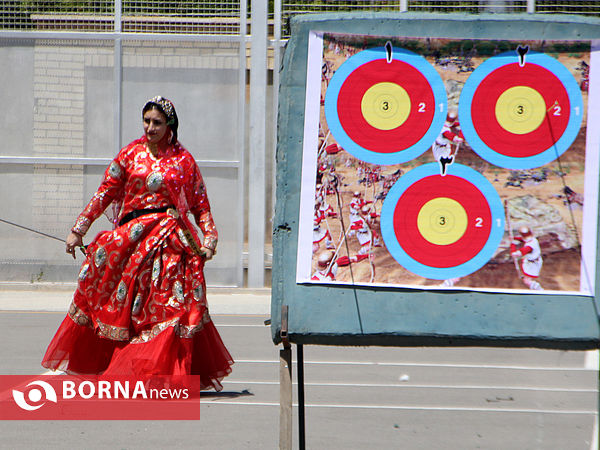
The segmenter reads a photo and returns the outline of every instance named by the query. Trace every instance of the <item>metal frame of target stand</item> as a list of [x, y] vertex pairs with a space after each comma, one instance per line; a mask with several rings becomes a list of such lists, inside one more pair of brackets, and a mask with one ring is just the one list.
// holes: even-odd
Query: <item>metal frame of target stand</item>
[[[293, 407], [292, 356], [292, 347], [288, 337], [288, 305], [282, 305], [281, 314], [281, 330], [280, 335], [283, 347], [280, 351], [280, 427], [279, 446], [280, 450], [292, 450], [292, 411]], [[299, 450], [305, 450], [305, 429], [304, 374], [303, 344], [296, 344], [296, 357], [298, 400], [298, 422]]]
[[[279, 450], [292, 450], [293, 446], [293, 386], [292, 363], [292, 343], [290, 343], [288, 335], [288, 315], [289, 309], [288, 305], [281, 305], [281, 328], [280, 334], [282, 347], [279, 352], [280, 402], [279, 431]], [[305, 450], [305, 397], [303, 344], [296, 342], [297, 397], [298, 417], [298, 446], [299, 450]], [[597, 393], [597, 404], [600, 405], [600, 392]], [[600, 364], [597, 369], [599, 383], [600, 381]], [[598, 435], [596, 439], [600, 440], [600, 429], [598, 429]], [[264, 325], [270, 325], [270, 320], [266, 320]]]

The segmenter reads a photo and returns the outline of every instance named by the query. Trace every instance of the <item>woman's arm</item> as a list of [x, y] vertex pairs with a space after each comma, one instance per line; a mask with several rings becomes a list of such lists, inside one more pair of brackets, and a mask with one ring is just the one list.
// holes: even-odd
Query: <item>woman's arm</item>
[[[104, 211], [112, 202], [122, 194], [126, 178], [123, 159], [123, 150], [111, 163], [105, 172], [104, 178], [97, 191], [77, 219], [71, 231], [72, 233], [83, 237], [86, 233], [91, 225]], [[71, 241], [74, 241], [75, 236], [69, 235]]]

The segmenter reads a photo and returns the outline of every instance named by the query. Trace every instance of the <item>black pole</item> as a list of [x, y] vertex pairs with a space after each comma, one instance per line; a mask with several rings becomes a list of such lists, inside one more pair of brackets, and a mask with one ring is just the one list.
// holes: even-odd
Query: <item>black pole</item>
[[299, 431], [299, 450], [305, 450], [305, 410], [304, 387], [304, 379], [303, 346], [302, 344], [297, 344], [297, 371], [298, 393], [298, 409]]
[[47, 234], [34, 229], [30, 228], [2, 219], [0, 219], [0, 222], [8, 224], [28, 231], [47, 237], [64, 243], [66, 242], [65, 240], [52, 235]]
[[[0, 219], [0, 222], [8, 224], [28, 231], [56, 240], [61, 242], [66, 243], [66, 240], [57, 237], [43, 232], [30, 228], [2, 219]], [[81, 246], [79, 247], [82, 252], [84, 256], [87, 256], [86, 250], [87, 246]]]

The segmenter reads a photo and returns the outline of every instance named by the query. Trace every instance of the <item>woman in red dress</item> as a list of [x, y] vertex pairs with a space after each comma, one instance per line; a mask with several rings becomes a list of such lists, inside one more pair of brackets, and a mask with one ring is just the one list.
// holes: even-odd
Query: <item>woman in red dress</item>
[[[221, 389], [220, 380], [231, 372], [232, 360], [209, 316], [203, 272], [204, 262], [212, 258], [216, 248], [218, 235], [212, 217], [203, 179], [193, 157], [177, 140], [178, 119], [173, 104], [161, 96], [148, 100], [142, 111], [144, 136], [123, 148], [109, 166], [98, 190], [78, 218], [67, 239], [66, 251], [75, 257], [75, 248], [83, 246], [83, 237], [90, 226], [110, 205], [117, 217], [114, 230], [99, 233], [86, 249], [86, 258], [80, 270], [77, 289], [67, 315], [48, 347], [42, 363], [43, 367], [78, 374], [99, 374], [119, 376], [178, 375], [200, 375], [202, 389], [210, 388]], [[200, 240], [188, 218], [189, 212], [203, 233]]]

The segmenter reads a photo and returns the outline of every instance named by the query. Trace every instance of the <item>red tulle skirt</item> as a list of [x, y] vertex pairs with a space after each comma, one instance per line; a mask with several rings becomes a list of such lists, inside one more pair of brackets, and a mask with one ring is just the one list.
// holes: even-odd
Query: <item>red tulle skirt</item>
[[88, 247], [87, 254], [79, 275], [78, 286], [68, 313], [51, 342], [42, 361], [43, 367], [78, 374], [103, 374], [109, 376], [200, 375], [202, 389], [221, 389], [220, 380], [231, 372], [233, 361], [208, 313], [203, 272], [204, 260], [193, 253], [176, 219], [164, 213], [153, 213], [131, 221], [113, 231], [100, 233]]

